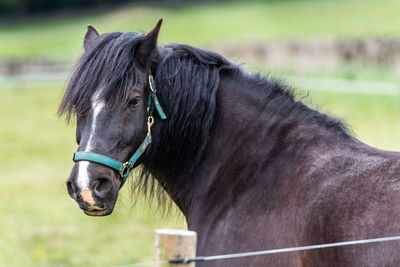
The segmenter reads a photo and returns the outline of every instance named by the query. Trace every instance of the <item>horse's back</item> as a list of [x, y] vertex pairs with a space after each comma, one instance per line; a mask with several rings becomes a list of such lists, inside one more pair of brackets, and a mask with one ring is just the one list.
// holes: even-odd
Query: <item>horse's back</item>
[[[329, 243], [394, 236], [400, 235], [400, 154], [368, 148], [335, 159], [337, 166], [324, 171], [332, 176], [326, 179], [330, 182], [320, 184], [318, 196], [314, 199], [307, 217], [308, 224], [303, 238], [309, 242], [315, 244]], [[302, 262], [304, 266], [400, 266], [400, 241], [390, 241], [388, 242], [347, 246], [309, 251], [302, 253]]]

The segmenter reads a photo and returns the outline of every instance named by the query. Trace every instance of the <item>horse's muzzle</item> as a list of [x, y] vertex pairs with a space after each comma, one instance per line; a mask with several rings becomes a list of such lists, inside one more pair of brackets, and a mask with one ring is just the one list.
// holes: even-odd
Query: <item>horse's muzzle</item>
[[118, 195], [119, 182], [114, 171], [102, 166], [96, 166], [96, 168], [91, 169], [89, 168], [90, 173], [88, 176], [92, 178], [88, 184], [81, 189], [83, 185], [78, 185], [77, 178], [78, 173], [75, 166], [69, 177], [66, 184], [68, 192], [72, 199], [74, 199], [82, 210], [88, 215], [93, 216], [105, 216], [111, 214], [114, 208], [115, 202]]

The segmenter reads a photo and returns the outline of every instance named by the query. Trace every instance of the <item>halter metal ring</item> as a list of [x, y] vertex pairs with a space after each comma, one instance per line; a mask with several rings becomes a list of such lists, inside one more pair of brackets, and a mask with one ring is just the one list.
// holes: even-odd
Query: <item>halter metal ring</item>
[[124, 162], [126, 163], [123, 163], [123, 167], [122, 171], [119, 172], [121, 176], [122, 180], [123, 179], [129, 174], [130, 169], [128, 165], [128, 162]]
[[154, 123], [154, 117], [150, 115], [149, 117], [148, 115], [148, 126], [152, 127]]

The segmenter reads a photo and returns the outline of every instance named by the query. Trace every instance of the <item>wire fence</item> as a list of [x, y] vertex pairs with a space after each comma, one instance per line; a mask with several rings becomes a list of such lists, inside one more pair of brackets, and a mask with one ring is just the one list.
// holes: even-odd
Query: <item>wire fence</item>
[[[370, 80], [352, 80], [337, 78], [320, 77], [301, 75], [281, 75], [285, 80], [296, 87], [296, 89], [314, 91], [323, 91], [340, 93], [353, 94], [381, 95], [394, 96], [400, 96], [400, 84], [395, 82], [378, 81]], [[23, 88], [32, 86], [36, 87], [43, 84], [50, 85], [57, 85], [64, 84], [70, 75], [72, 67], [68, 65], [50, 71], [42, 72], [31, 72], [15, 75], [0, 75], [0, 89], [4, 89]]]
[[163, 261], [142, 263], [123, 265], [113, 266], [116, 267], [128, 267], [151, 266], [157, 265], [176, 264], [187, 264], [193, 262], [211, 261], [229, 259], [245, 257], [257, 256], [273, 254], [301, 251], [320, 249], [327, 248], [346, 246], [355, 245], [386, 242], [400, 240], [400, 236], [393, 236], [391, 237], [386, 237], [370, 239], [355, 240], [342, 242], [331, 243], [315, 245], [275, 249], [258, 251], [248, 252], [230, 254], [207, 256], [200, 256], [191, 258], [173, 259]]

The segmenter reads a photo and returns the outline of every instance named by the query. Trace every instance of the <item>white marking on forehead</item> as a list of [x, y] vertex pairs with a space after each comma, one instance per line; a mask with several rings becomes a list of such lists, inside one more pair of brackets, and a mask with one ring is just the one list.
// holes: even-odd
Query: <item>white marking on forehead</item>
[[[97, 123], [97, 118], [99, 114], [104, 107], [105, 106], [104, 102], [99, 100], [99, 94], [95, 94], [92, 98], [92, 106], [93, 114], [92, 121], [89, 138], [85, 148], [84, 151], [87, 152], [91, 152], [93, 143], [94, 136], [96, 131]], [[78, 175], [77, 180], [78, 186], [80, 189], [82, 191], [89, 188], [89, 175], [88, 171], [89, 163], [88, 161], [79, 161], [78, 164]]]

